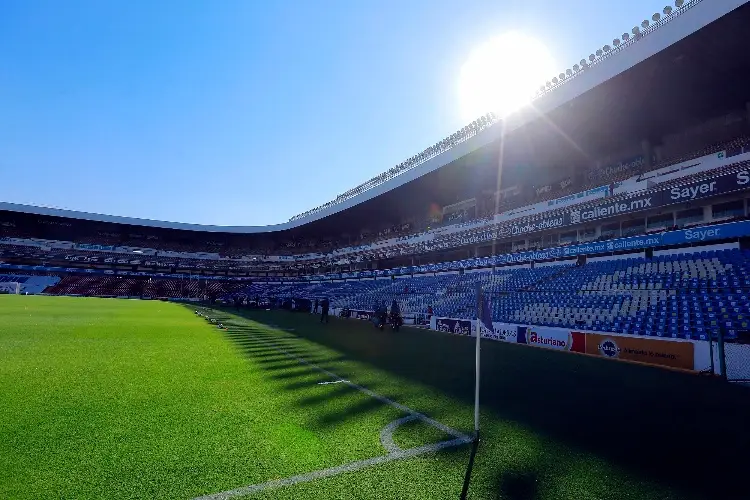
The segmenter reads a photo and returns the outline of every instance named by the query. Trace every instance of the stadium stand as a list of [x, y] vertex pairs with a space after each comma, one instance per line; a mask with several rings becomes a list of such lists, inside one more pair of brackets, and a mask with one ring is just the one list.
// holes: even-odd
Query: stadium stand
[[334, 308], [370, 311], [377, 305], [398, 301], [402, 311], [425, 315], [430, 305], [436, 316], [471, 320], [476, 313], [476, 286], [481, 285], [492, 297], [493, 320], [508, 323], [554, 326], [638, 335], [701, 339], [716, 338], [721, 326], [730, 338], [750, 325], [750, 251], [735, 248], [658, 256], [648, 259], [642, 256], [623, 259], [604, 260], [578, 265], [570, 261], [553, 266], [487, 270], [474, 273], [418, 276], [392, 281], [363, 281], [339, 283], [268, 285], [255, 284], [239, 292], [251, 296], [315, 299], [325, 296], [330, 299]]
[[38, 294], [57, 283], [61, 279], [56, 276], [19, 275], [15, 274], [0, 274], [0, 283], [20, 283], [20, 294]]

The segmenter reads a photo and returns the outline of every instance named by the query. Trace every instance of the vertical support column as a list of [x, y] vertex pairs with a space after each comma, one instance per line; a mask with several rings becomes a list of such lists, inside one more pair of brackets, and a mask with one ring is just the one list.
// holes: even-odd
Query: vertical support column
[[644, 170], [647, 171], [652, 168], [652, 160], [653, 152], [652, 147], [650, 141], [644, 139], [641, 143], [641, 148], [644, 159]]
[[726, 380], [727, 378], [726, 369], [725, 342], [724, 327], [720, 325], [718, 336], [718, 340], [717, 344], [719, 361], [719, 376]]

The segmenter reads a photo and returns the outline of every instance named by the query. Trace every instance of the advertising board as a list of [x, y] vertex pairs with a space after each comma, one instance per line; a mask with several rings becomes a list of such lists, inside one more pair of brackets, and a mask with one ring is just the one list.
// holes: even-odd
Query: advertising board
[[603, 357], [609, 359], [617, 359], [691, 370], [694, 368], [694, 343], [658, 339], [636, 336], [620, 336], [592, 333], [586, 333], [586, 354]]
[[497, 322], [493, 322], [493, 331], [483, 331], [482, 338], [485, 338], [498, 341], [515, 343], [517, 342], [517, 338], [519, 326], [514, 324], [501, 323]]
[[462, 335], [471, 336], [472, 332], [472, 321], [470, 320], [443, 318], [437, 318], [435, 329], [438, 331], [452, 333]]
[[[483, 330], [482, 339], [524, 344], [554, 350], [580, 353], [609, 359], [642, 363], [665, 367], [693, 370], [698, 366], [703, 370], [706, 362], [696, 354], [696, 343], [688, 341], [596, 332], [581, 332], [564, 328], [532, 326], [493, 322], [493, 332]], [[473, 320], [437, 318], [434, 328], [439, 331], [467, 336], [473, 335]]]
[[572, 332], [566, 329], [531, 326], [518, 326], [517, 343], [558, 350], [585, 353], [586, 351], [586, 343], [585, 334], [578, 332]]

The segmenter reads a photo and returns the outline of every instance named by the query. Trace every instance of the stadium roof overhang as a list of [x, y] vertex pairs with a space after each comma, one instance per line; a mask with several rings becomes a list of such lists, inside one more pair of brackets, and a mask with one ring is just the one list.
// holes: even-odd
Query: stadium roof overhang
[[[219, 226], [160, 221], [73, 211], [46, 207], [0, 202], [0, 211], [6, 211], [143, 227], [216, 233], [251, 234], [280, 232], [304, 226], [331, 217], [407, 184], [456, 161], [475, 151], [496, 144], [503, 136], [540, 121], [541, 116], [548, 117], [547, 122], [565, 119], [565, 112], [574, 105], [578, 121], [590, 109], [592, 114], [602, 114], [602, 100], [607, 99], [607, 115], [622, 117], [618, 126], [623, 134], [636, 131], [647, 139], [651, 129], [656, 130], [667, 115], [656, 111], [648, 116], [622, 112], [632, 103], [627, 93], [649, 94], [650, 86], [659, 83], [652, 80], [641, 80], [641, 85], [620, 88], [619, 100], [611, 100], [611, 89], [599, 90], [605, 82], [615, 79], [630, 69], [650, 59], [745, 4], [750, 0], [723, 0], [719, 2], [708, 0], [693, 0], [693, 5], [641, 39], [569, 78], [566, 82], [535, 100], [533, 106], [512, 116], [505, 121], [487, 129], [438, 156], [346, 201], [296, 220], [268, 226]], [[596, 136], [600, 125], [582, 122], [576, 126], [581, 136]], [[716, 66], [726, 71], [731, 68], [731, 56], [716, 62]], [[679, 101], [684, 102], [690, 96], [680, 95], [680, 86], [672, 88]], [[662, 84], [671, 85], [680, 77], [674, 75], [672, 79], [661, 79]], [[743, 32], [725, 35], [744, 41]], [[701, 42], [707, 44], [710, 52], [711, 37], [700, 37]], [[658, 65], [651, 63], [651, 72]], [[713, 105], [707, 101], [704, 106]]]

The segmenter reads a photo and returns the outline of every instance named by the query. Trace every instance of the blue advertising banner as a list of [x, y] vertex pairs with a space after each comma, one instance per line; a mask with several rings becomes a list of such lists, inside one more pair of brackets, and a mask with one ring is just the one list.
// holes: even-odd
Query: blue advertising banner
[[580, 255], [587, 255], [643, 249], [653, 247], [685, 244], [698, 243], [715, 240], [730, 239], [750, 236], [750, 221], [742, 221], [710, 226], [706, 226], [689, 229], [622, 238], [599, 242], [595, 242], [512, 254], [499, 255], [494, 258], [495, 265], [546, 260], [558, 258], [573, 257]]
[[76, 244], [76, 248], [83, 250], [102, 251], [114, 251], [116, 247], [114, 246], [103, 245], [89, 244]]
[[705, 241], [724, 239], [730, 239], [750, 236], [750, 221], [743, 221], [710, 226], [699, 227], [678, 231], [663, 233], [662, 244], [667, 245], [673, 245], [689, 243], [699, 243]]
[[705, 226], [682, 230], [647, 235], [622, 238], [606, 241], [563, 247], [561, 251], [563, 257], [591, 254], [614, 252], [631, 249], [635, 250], [652, 247], [699, 243], [715, 240], [731, 239], [750, 236], [750, 221], [741, 221], [711, 226]]
[[665, 233], [657, 233], [659, 234], [629, 237], [600, 242], [595, 242], [565, 247], [561, 248], [562, 257], [571, 257], [581, 255], [588, 255], [615, 252], [626, 250], [634, 250], [663, 245], [663, 238]]

